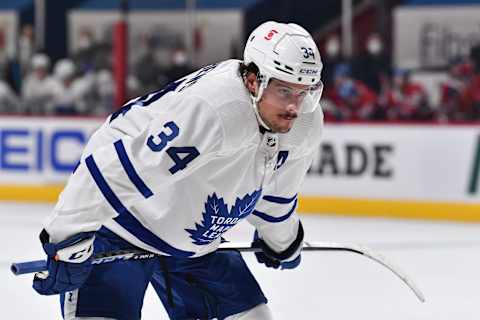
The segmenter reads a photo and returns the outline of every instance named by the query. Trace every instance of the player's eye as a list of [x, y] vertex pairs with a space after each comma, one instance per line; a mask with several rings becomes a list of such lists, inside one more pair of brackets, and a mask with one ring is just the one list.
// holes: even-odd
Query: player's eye
[[279, 95], [283, 98], [287, 98], [291, 96], [292, 92], [288, 88], [280, 87], [277, 91]]
[[298, 97], [303, 98], [307, 95], [307, 91], [302, 91], [298, 93]]

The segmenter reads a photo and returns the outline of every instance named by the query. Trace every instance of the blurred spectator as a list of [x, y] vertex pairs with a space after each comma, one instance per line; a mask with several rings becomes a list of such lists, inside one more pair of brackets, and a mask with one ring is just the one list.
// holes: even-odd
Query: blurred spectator
[[387, 83], [390, 72], [390, 62], [387, 54], [384, 49], [384, 45], [380, 36], [376, 33], [369, 35], [366, 44], [366, 50], [354, 59], [353, 66], [353, 77], [361, 81], [378, 94], [382, 91], [382, 86]]
[[[142, 88], [138, 79], [135, 74], [129, 74], [127, 78], [127, 84], [126, 82], [127, 88], [127, 93], [128, 95], [127, 100], [137, 97], [141, 95], [144, 93], [143, 88]], [[114, 106], [114, 108], [118, 107], [119, 106]]]
[[471, 82], [467, 85], [467, 94], [466, 92], [468, 102], [467, 119], [470, 120], [480, 120], [480, 72], [478, 72], [473, 75]]
[[379, 100], [379, 104], [386, 115], [387, 120], [426, 120], [432, 118], [432, 112], [429, 106], [427, 94], [423, 86], [419, 83], [411, 81], [410, 72], [404, 69], [396, 69], [394, 73], [390, 87], [383, 91]]
[[98, 98], [97, 103], [97, 107], [90, 113], [96, 115], [106, 115], [113, 112], [113, 107], [115, 91], [115, 85], [111, 71], [106, 69], [101, 69], [96, 75], [96, 84], [95, 86], [96, 90], [96, 94]]
[[344, 62], [341, 56], [340, 49], [340, 40], [337, 35], [333, 35], [326, 40], [325, 46], [324, 53], [322, 57], [323, 66], [322, 73], [322, 80], [326, 89], [330, 88], [333, 84], [333, 77], [334, 71], [337, 65]]
[[44, 54], [35, 54], [32, 58], [30, 65], [30, 71], [27, 73], [22, 86], [21, 94], [23, 101], [23, 108], [24, 112], [32, 114], [45, 114], [47, 110], [53, 101], [54, 80], [49, 75], [50, 59]]
[[83, 75], [89, 72], [112, 68], [112, 53], [111, 34], [110, 30], [106, 31], [104, 37], [99, 40], [94, 37], [93, 31], [88, 28], [82, 28], [78, 37], [78, 42], [76, 50], [72, 56], [73, 61], [77, 67], [77, 72]]
[[377, 110], [376, 105], [376, 96], [374, 92], [358, 80], [354, 80], [351, 76], [351, 68], [346, 64], [341, 64], [336, 67], [334, 77], [334, 87], [326, 91], [326, 96], [336, 107], [335, 113], [331, 115], [334, 119], [341, 120], [368, 120], [375, 119]]
[[[104, 115], [111, 112], [111, 102], [107, 106], [105, 98], [100, 91], [105, 91], [105, 82], [112, 78], [111, 74], [112, 62], [111, 29], [106, 30], [102, 40], [97, 40], [94, 35], [93, 31], [89, 28], [82, 28], [79, 34], [77, 48], [73, 56], [76, 68], [76, 76], [71, 85], [71, 90], [74, 97], [75, 107], [74, 114]], [[98, 82], [99, 76], [102, 81]]]
[[93, 73], [87, 73], [82, 77], [78, 78], [75, 76], [76, 68], [73, 62], [68, 59], [62, 59], [57, 62], [54, 68], [54, 78], [55, 82], [53, 103], [50, 112], [57, 115], [75, 115], [84, 114], [91, 111], [92, 106], [93, 88], [95, 84], [95, 77]]
[[445, 82], [441, 83], [441, 93], [437, 116], [439, 121], [467, 120], [469, 107], [468, 90], [473, 74], [473, 67], [470, 63], [461, 62], [452, 62], [451, 66], [448, 72], [448, 78]]
[[34, 30], [32, 24], [27, 24], [22, 26], [20, 36], [18, 40], [18, 55], [20, 67], [21, 72], [22, 76], [25, 75], [28, 70], [31, 60], [35, 50], [34, 45]]
[[154, 43], [154, 39], [149, 35], [144, 35], [139, 49], [141, 52], [134, 64], [135, 75], [143, 91], [146, 92], [156, 91], [168, 82], [167, 78], [158, 61], [155, 50]]
[[174, 79], [179, 79], [185, 76], [194, 71], [188, 64], [188, 59], [186, 51], [182, 48], [178, 48], [172, 52], [171, 61], [170, 67], [166, 69], [166, 74], [168, 82], [176, 80]]
[[78, 67], [80, 72], [87, 72], [94, 69], [95, 60], [96, 54], [95, 42], [92, 31], [88, 29], [82, 29], [80, 32], [78, 42], [78, 46], [73, 56], [73, 60]]
[[68, 59], [63, 59], [58, 61], [55, 65], [53, 73], [55, 84], [53, 92], [53, 102], [49, 113], [57, 114], [62, 115], [72, 115], [77, 113], [77, 109], [75, 105], [75, 98], [72, 94], [72, 86], [75, 74], [75, 67], [72, 61]]
[[97, 79], [97, 73], [92, 71], [93, 72], [88, 72], [82, 75], [80, 74], [76, 76], [72, 83], [72, 93], [76, 99], [75, 103], [76, 109], [77, 114], [99, 114], [103, 111], [98, 111], [95, 109], [99, 108], [98, 86]]
[[97, 42], [95, 46], [95, 57], [94, 66], [95, 70], [107, 69], [111, 69], [113, 64], [112, 61], [113, 49], [111, 39], [105, 38], [102, 40]]
[[470, 106], [469, 115], [470, 120], [480, 120], [480, 43], [471, 49], [470, 57], [474, 67], [474, 73], [470, 82], [467, 88], [467, 98], [469, 101]]
[[[34, 114], [99, 115], [109, 114], [117, 108], [113, 103], [116, 88], [112, 73], [111, 30], [107, 30], [103, 41], [95, 37], [92, 29], [85, 28], [80, 31], [77, 49], [72, 56], [73, 60], [64, 59], [55, 64], [54, 75], [49, 75], [50, 60], [45, 54], [35, 54], [27, 64], [27, 60], [34, 51], [34, 36], [32, 25], [23, 25], [18, 42], [18, 57], [9, 57], [6, 50], [5, 35], [0, 27], [0, 68], [5, 74], [0, 80], [0, 112], [22, 112]], [[341, 55], [341, 43], [338, 35], [331, 35], [325, 43], [322, 58], [324, 66], [322, 73], [325, 90], [322, 106], [327, 120], [430, 120], [434, 114], [429, 102], [427, 91], [420, 83], [412, 82], [406, 70], [396, 70], [395, 75], [390, 76], [390, 61], [385, 51], [383, 42], [378, 34], [371, 34], [367, 39], [364, 53], [347, 62]], [[173, 79], [178, 79], [192, 72], [181, 38], [156, 32], [148, 32], [137, 40], [135, 52], [130, 56], [133, 60], [133, 73], [129, 74], [127, 80], [128, 99], [147, 91], [156, 91]], [[471, 49], [469, 62], [456, 62], [448, 71], [449, 78], [441, 84], [440, 104], [435, 107], [437, 119], [441, 121], [467, 121], [480, 119], [480, 44]], [[15, 93], [21, 92], [21, 104]]]
[[20, 101], [15, 93], [10, 87], [6, 81], [4, 81], [3, 77], [0, 77], [0, 114], [4, 114], [6, 113], [11, 114], [15, 114], [20, 112]]

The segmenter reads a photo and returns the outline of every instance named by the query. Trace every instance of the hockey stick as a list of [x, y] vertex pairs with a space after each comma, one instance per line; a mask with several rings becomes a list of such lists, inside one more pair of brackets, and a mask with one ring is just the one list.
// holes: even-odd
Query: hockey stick
[[[342, 251], [354, 253], [362, 255], [382, 265], [391, 271], [407, 285], [421, 302], [425, 302], [425, 297], [412, 280], [408, 277], [396, 266], [391, 263], [382, 255], [373, 251], [367, 247], [355, 244], [326, 242], [304, 242], [302, 251]], [[221, 244], [219, 250], [237, 250], [241, 252], [258, 252], [262, 250], [259, 248], [251, 247], [249, 243], [231, 243], [228, 242]]]
[[[421, 302], [425, 302], [424, 296], [411, 279], [385, 259], [382, 255], [375, 253], [366, 247], [354, 244], [322, 242], [305, 242], [302, 251], [344, 251], [362, 255], [382, 265], [391, 271], [405, 283], [414, 293]], [[103, 253], [95, 256], [91, 264], [100, 264], [123, 260], [141, 260], [154, 258], [157, 254], [139, 250], [126, 250]], [[45, 259], [44, 260], [31, 261], [16, 263], [12, 263], [11, 268], [13, 274], [18, 275], [46, 271], [47, 267]], [[232, 250], [236, 250], [240, 252], [260, 252], [260, 248], [251, 247], [250, 243], [233, 243], [228, 242], [220, 244], [219, 251]]]

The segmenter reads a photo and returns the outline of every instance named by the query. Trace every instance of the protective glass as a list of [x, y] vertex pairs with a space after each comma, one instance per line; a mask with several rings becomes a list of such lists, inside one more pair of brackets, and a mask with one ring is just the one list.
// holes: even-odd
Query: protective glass
[[309, 87], [308, 93], [303, 100], [302, 103], [300, 110], [301, 113], [309, 113], [315, 111], [319, 104], [322, 94], [324, 85], [320, 80], [318, 83]]
[[304, 88], [293, 88], [289, 86], [282, 83], [272, 83], [268, 81], [272, 85], [268, 85], [264, 81], [261, 92], [263, 94], [264, 90], [268, 90], [272, 94], [278, 99], [284, 102], [294, 103], [300, 106], [299, 113], [309, 113], [315, 111], [319, 104], [320, 99], [322, 95], [323, 89], [323, 84], [320, 80], [317, 84]]

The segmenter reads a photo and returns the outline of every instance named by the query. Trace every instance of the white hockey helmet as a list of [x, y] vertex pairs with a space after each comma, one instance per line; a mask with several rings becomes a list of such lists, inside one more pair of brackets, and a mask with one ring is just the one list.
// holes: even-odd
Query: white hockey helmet
[[302, 27], [296, 24], [290, 23], [281, 23], [270, 21], [262, 24], [251, 33], [247, 41], [244, 52], [244, 64], [247, 65], [253, 62], [259, 69], [258, 79], [260, 83], [258, 95], [254, 99], [254, 104], [256, 109], [256, 103], [260, 99], [264, 89], [268, 86], [269, 80], [273, 78], [295, 84], [310, 85], [309, 95], [305, 97], [302, 103], [300, 111], [302, 113], [312, 112], [318, 107], [323, 89], [323, 84], [321, 80], [322, 63], [319, 51], [311, 35]]

